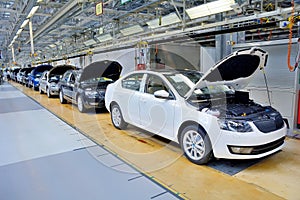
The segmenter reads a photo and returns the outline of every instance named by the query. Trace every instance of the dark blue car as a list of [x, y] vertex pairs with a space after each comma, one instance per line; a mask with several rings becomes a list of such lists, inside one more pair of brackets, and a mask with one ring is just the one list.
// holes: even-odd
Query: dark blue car
[[45, 65], [41, 65], [37, 66], [34, 70], [32, 70], [29, 76], [29, 81], [28, 83], [29, 87], [33, 87], [34, 90], [38, 90], [39, 86], [39, 83], [41, 75], [44, 71], [52, 69], [53, 67], [52, 65], [44, 64]]

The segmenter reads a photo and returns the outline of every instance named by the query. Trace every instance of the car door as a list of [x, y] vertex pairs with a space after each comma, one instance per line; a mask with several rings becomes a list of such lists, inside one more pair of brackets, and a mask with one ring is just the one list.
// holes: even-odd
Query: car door
[[119, 100], [117, 100], [120, 106], [125, 119], [128, 122], [135, 125], [140, 126], [140, 114], [139, 101], [140, 95], [142, 91], [142, 86], [141, 88], [143, 81], [144, 73], [136, 73], [131, 75], [130, 75], [122, 80], [121, 85], [122, 89], [115, 93], [115, 98]]
[[[159, 135], [165, 136], [170, 138], [174, 136], [174, 117], [176, 102], [175, 98], [170, 89], [166, 83], [162, 78], [156, 75], [152, 74], [148, 74], [145, 83], [144, 92], [140, 93], [139, 102], [140, 113], [140, 117], [142, 128]], [[154, 97], [154, 93], [159, 90], [164, 90], [170, 93], [171, 99], [166, 99]]]
[[60, 87], [62, 91], [65, 96], [70, 96], [68, 95], [69, 91], [68, 84], [67, 86], [71, 73], [71, 71], [67, 71], [63, 76], [64, 77], [60, 80], [59, 85], [60, 83]]
[[40, 82], [40, 87], [44, 92], [46, 90], [47, 82], [47, 76], [48, 72], [44, 72], [41, 77]]
[[67, 92], [68, 97], [74, 100], [75, 100], [75, 97], [76, 93], [75, 95], [76, 92], [74, 88], [75, 88], [76, 78], [74, 73], [71, 73], [67, 83], [68, 93]]

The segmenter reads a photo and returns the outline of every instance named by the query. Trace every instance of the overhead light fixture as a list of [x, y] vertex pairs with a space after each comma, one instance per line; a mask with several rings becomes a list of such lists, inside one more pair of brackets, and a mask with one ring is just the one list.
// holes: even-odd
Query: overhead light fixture
[[108, 41], [113, 39], [114, 38], [110, 35], [112, 34], [107, 33], [109, 34], [104, 34], [97, 37], [95, 38], [101, 42], [103, 42]]
[[31, 10], [27, 17], [27, 18], [31, 18], [36, 12], [38, 10], [39, 6], [34, 6]]
[[17, 32], [17, 33], [15, 34], [20, 35], [23, 29], [20, 28]]
[[49, 47], [52, 48], [56, 47], [56, 45], [54, 44], [50, 44]]
[[22, 29], [24, 29], [24, 27], [28, 24], [29, 20], [30, 19], [26, 19], [26, 21], [25, 19], [21, 26]]
[[232, 5], [236, 4], [234, 0], [218, 0], [216, 1], [215, 1], [191, 8], [186, 10], [186, 12], [190, 18], [191, 19], [199, 18], [202, 17], [219, 13], [228, 11], [233, 10], [233, 9]]
[[136, 25], [126, 28], [120, 30], [120, 31], [124, 36], [131, 35], [137, 33], [143, 32], [145, 30], [139, 25]]
[[153, 29], [163, 26], [165, 26], [181, 22], [180, 18], [178, 17], [176, 13], [173, 13], [162, 17], [161, 19], [161, 23], [160, 23], [158, 18], [150, 21], [146, 22], [147, 23], [149, 28]]
[[93, 45], [97, 43], [94, 39], [89, 39], [91, 40], [88, 40], [82, 43], [84, 43], [84, 45], [89, 46]]

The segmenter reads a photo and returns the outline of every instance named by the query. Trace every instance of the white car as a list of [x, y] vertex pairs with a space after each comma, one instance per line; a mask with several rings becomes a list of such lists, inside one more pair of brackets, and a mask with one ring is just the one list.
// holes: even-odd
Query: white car
[[105, 104], [110, 113], [113, 125], [119, 129], [125, 129], [128, 123], [171, 140], [179, 143], [186, 157], [192, 162], [198, 164], [205, 164], [213, 157], [231, 159], [245, 159], [260, 158], [274, 153], [282, 149], [287, 131], [287, 126], [280, 113], [270, 106], [262, 106], [249, 99], [248, 92], [238, 91], [248, 84], [256, 70], [265, 67], [268, 55], [264, 50], [257, 47], [234, 52], [219, 62], [204, 75], [197, 71], [189, 70], [136, 71], [128, 74], [106, 88]]

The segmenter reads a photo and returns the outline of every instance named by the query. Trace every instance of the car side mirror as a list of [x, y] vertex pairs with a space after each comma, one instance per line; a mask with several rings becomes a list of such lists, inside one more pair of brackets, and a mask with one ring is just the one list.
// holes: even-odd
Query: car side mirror
[[154, 95], [156, 98], [165, 99], [172, 99], [170, 96], [170, 95], [167, 91], [163, 90], [159, 90], [155, 92], [154, 91]]

